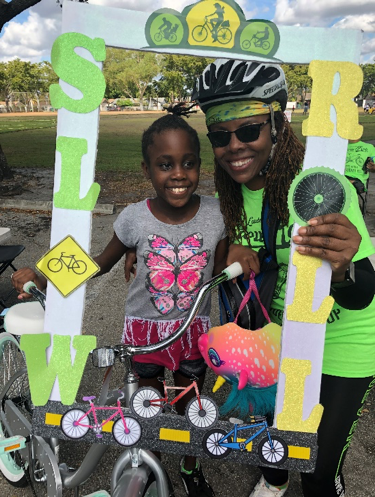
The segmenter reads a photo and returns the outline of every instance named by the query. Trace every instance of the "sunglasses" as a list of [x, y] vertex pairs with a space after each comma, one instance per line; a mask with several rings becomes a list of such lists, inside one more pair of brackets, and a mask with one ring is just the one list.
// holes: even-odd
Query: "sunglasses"
[[226, 147], [230, 143], [232, 132], [236, 135], [237, 139], [244, 143], [247, 143], [255, 141], [259, 138], [261, 129], [264, 125], [270, 122], [270, 120], [267, 120], [261, 123], [250, 124], [243, 126], [239, 128], [234, 131], [221, 130], [209, 132], [207, 135], [213, 147]]

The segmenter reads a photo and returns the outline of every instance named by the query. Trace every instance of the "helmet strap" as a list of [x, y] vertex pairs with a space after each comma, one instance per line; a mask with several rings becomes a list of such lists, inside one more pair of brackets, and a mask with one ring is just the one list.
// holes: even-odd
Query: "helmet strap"
[[262, 169], [259, 174], [259, 176], [263, 176], [267, 174], [268, 171], [271, 164], [272, 159], [277, 141], [277, 133], [275, 125], [274, 112], [272, 105], [269, 106], [270, 111], [271, 127], [271, 137], [272, 145], [269, 157], [266, 164]]

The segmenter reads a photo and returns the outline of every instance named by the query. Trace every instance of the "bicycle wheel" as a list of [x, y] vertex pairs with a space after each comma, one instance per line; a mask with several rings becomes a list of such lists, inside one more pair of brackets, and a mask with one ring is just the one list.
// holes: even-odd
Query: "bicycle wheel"
[[259, 442], [258, 449], [258, 454], [260, 459], [263, 464], [267, 464], [280, 465], [286, 461], [288, 457], [288, 447], [284, 440], [280, 437], [276, 436], [271, 436], [273, 448], [272, 448], [268, 437], [266, 437]]
[[288, 194], [288, 203], [290, 212], [295, 221], [302, 226], [306, 224], [308, 220], [314, 217], [324, 215], [331, 213], [345, 213], [350, 205], [351, 197], [349, 182], [337, 172], [328, 168], [322, 167], [316, 167], [301, 172], [293, 181]]
[[72, 269], [75, 274], [80, 275], [86, 272], [87, 268], [87, 266], [85, 262], [81, 260], [75, 260], [72, 265]]
[[123, 446], [129, 447], [134, 445], [140, 440], [142, 431], [139, 422], [135, 419], [128, 416], [124, 417], [127, 429], [126, 431], [122, 420], [120, 417], [113, 425], [112, 434], [117, 443]]
[[177, 41], [177, 35], [175, 33], [171, 33], [168, 39], [168, 40], [173, 43]]
[[[204, 435], [202, 443], [204, 452], [209, 456], [216, 459], [220, 459], [228, 456], [232, 449], [228, 447], [223, 445], [219, 445], [219, 441], [223, 439], [226, 435], [225, 431], [221, 429], [212, 429]], [[224, 443], [231, 442], [231, 437], [228, 437]]]
[[269, 41], [266, 41], [262, 42], [262, 49], [264, 50], [268, 50], [270, 47], [270, 43]]
[[202, 42], [205, 41], [208, 35], [208, 33], [207, 28], [203, 25], [198, 25], [193, 29], [192, 34], [193, 39], [198, 42]]
[[57, 258], [53, 258], [48, 261], [47, 266], [50, 271], [55, 273], [61, 271], [63, 264], [61, 260]]
[[231, 41], [232, 37], [232, 33], [230, 29], [228, 28], [222, 28], [220, 29], [219, 29], [217, 37], [219, 42], [224, 45], [229, 43]]
[[218, 409], [215, 403], [208, 397], [204, 396], [200, 396], [201, 403], [202, 409], [200, 409], [198, 399], [194, 398], [189, 402], [186, 408], [185, 413], [187, 419], [190, 424], [196, 428], [202, 429], [206, 429], [213, 425], [217, 421], [218, 417]]
[[[0, 404], [2, 412], [5, 400], [11, 400], [27, 419], [31, 422], [32, 407], [25, 361], [24, 356], [15, 337], [7, 333], [1, 333], [0, 337]], [[0, 455], [0, 470], [6, 480], [14, 487], [26, 487], [28, 482], [20, 463], [19, 459], [20, 455], [13, 452]], [[0, 421], [0, 438], [7, 437], [18, 433], [7, 433]], [[8, 384], [13, 377], [14, 381]]]
[[[151, 387], [142, 387], [137, 390], [132, 396], [130, 402], [130, 407], [133, 413], [144, 419], [149, 419], [155, 417], [161, 413], [162, 409], [160, 396], [160, 392], [155, 389]], [[152, 401], [160, 400], [158, 404], [149, 402]]]
[[89, 420], [87, 416], [85, 416], [86, 413], [80, 409], [74, 408], [69, 410], [63, 415], [61, 420], [60, 427], [65, 436], [72, 439], [79, 439], [86, 435], [89, 429], [89, 426], [82, 426], [76, 422], [83, 417], [85, 417], [85, 422], [89, 424]]
[[245, 51], [246, 50], [250, 49], [251, 44], [250, 40], [244, 40], [242, 43], [242, 47]]
[[158, 32], [154, 35], [154, 39], [156, 43], [157, 42], [159, 43], [162, 39], [162, 33]]

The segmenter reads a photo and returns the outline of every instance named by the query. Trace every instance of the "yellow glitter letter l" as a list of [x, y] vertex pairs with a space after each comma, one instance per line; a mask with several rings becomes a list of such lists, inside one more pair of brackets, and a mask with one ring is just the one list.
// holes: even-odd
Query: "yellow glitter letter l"
[[328, 318], [335, 300], [330, 295], [324, 298], [321, 305], [318, 310], [314, 311], [312, 309], [314, 290], [316, 282], [316, 271], [322, 264], [321, 259], [313, 257], [304, 256], [295, 251], [293, 255], [293, 263], [297, 268], [297, 272], [294, 297], [292, 304], [287, 306], [287, 319], [291, 321], [324, 324]]
[[[337, 132], [340, 137], [344, 139], [359, 139], [362, 135], [363, 131], [363, 127], [358, 124], [358, 105], [352, 100], [361, 90], [363, 79], [363, 74], [361, 68], [356, 64], [349, 62], [339, 62], [321, 61], [315, 60], [310, 63], [309, 70], [309, 74], [313, 80], [311, 105], [308, 119], [303, 122], [302, 130], [303, 136], [310, 136], [331, 137], [334, 130], [334, 125], [330, 118], [330, 108], [331, 104], [335, 107], [337, 118]], [[340, 84], [339, 89], [335, 95], [332, 92], [333, 83], [336, 73], [339, 73], [340, 79]]]
[[303, 409], [304, 389], [305, 377], [311, 374], [311, 362], [307, 360], [294, 359], [290, 358], [284, 358], [281, 365], [280, 371], [285, 374], [286, 378], [285, 383], [285, 389], [283, 411], [277, 415], [277, 426], [278, 430], [305, 432], [306, 433], [316, 433], [323, 413], [323, 406], [319, 404], [315, 405], [309, 417], [305, 420], [302, 419]]

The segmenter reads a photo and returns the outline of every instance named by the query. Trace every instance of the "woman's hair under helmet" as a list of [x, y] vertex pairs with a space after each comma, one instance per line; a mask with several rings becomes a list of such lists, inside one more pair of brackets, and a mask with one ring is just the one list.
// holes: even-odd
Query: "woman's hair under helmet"
[[284, 73], [281, 67], [277, 65], [256, 62], [222, 59], [218, 59], [207, 66], [201, 75], [196, 81], [191, 98], [197, 102], [204, 113], [212, 106], [219, 105], [226, 102], [251, 99], [270, 104], [275, 101], [280, 103], [282, 111], [285, 111], [287, 100], [287, 87]]

